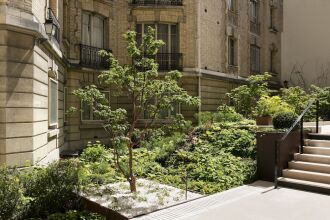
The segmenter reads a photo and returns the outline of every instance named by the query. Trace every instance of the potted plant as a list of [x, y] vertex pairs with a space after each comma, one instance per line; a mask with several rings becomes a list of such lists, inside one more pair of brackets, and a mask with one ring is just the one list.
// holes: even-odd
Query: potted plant
[[293, 112], [293, 107], [289, 105], [289, 104], [285, 102], [278, 96], [273, 96], [271, 97], [267, 95], [261, 97], [257, 103], [255, 110], [256, 124], [259, 125], [272, 125], [272, 117], [276, 114], [280, 112]]

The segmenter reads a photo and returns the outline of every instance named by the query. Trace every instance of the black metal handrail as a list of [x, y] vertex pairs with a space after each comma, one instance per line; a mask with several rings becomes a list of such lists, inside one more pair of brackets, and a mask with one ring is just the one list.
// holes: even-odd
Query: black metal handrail
[[319, 131], [319, 100], [315, 99], [311, 101], [310, 101], [308, 105], [301, 114], [287, 131], [281, 138], [275, 141], [275, 159], [274, 184], [276, 189], [278, 186], [278, 176], [279, 156], [279, 152], [281, 143], [284, 142], [291, 132], [295, 129], [299, 122], [300, 124], [300, 151], [301, 155], [303, 153], [304, 141], [304, 127], [303, 129], [304, 123], [304, 117], [308, 110], [310, 110], [314, 103], [316, 103], [316, 133], [320, 132]]
[[55, 29], [54, 38], [58, 41], [56, 42], [60, 43], [60, 26], [59, 22], [51, 8], [48, 8], [47, 13], [47, 20], [49, 20], [55, 25]]
[[169, 5], [178, 6], [182, 6], [182, 0], [132, 0], [132, 5], [139, 5], [143, 6], [150, 5]]
[[99, 53], [99, 51], [104, 50], [111, 52], [111, 50], [107, 49], [90, 46], [86, 45], [80, 44], [80, 64], [81, 66], [95, 69], [108, 69], [109, 67], [109, 62], [108, 62], [106, 57], [102, 57]]

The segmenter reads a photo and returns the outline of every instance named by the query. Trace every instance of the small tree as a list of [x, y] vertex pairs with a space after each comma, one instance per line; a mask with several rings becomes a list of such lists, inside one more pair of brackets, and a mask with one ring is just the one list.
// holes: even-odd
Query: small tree
[[[115, 95], [127, 95], [132, 103], [132, 116], [128, 119], [126, 110], [121, 108], [116, 109], [112, 109], [105, 97], [95, 85], [87, 86], [86, 88], [75, 90], [74, 94], [79, 97], [82, 101], [89, 103], [92, 107], [95, 114], [103, 120], [103, 126], [109, 137], [114, 153], [114, 158], [116, 166], [121, 173], [125, 176], [129, 183], [131, 192], [136, 192], [136, 178], [134, 174], [133, 161], [133, 148], [138, 145], [140, 141], [144, 139], [146, 130], [153, 127], [156, 120], [161, 118], [162, 112], [167, 111], [174, 111], [175, 105], [182, 104], [195, 106], [199, 104], [199, 99], [191, 96], [177, 84], [182, 75], [179, 71], [171, 71], [163, 76], [159, 76], [158, 71], [158, 64], [153, 60], [160, 47], [165, 44], [161, 41], [155, 39], [155, 30], [149, 27], [147, 32], [143, 37], [142, 42], [139, 46], [136, 41], [136, 32], [130, 30], [123, 35], [128, 44], [127, 51], [132, 60], [132, 65], [120, 65], [111, 53], [104, 51], [99, 52], [104, 56], [107, 57], [110, 64], [110, 69], [100, 74], [99, 77], [102, 86], [115, 88]], [[148, 115], [148, 120], [145, 121], [143, 131], [137, 133], [137, 126], [138, 120], [143, 118], [142, 115]], [[121, 159], [124, 152], [128, 153], [128, 160]], [[175, 123], [172, 117], [169, 122]]]

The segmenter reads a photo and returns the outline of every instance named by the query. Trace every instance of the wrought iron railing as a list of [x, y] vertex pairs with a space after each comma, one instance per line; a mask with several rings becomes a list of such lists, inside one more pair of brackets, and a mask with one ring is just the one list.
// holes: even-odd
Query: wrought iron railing
[[47, 20], [49, 20], [55, 25], [55, 29], [54, 32], [55, 32], [53, 36], [59, 44], [60, 42], [60, 26], [59, 22], [51, 8], [48, 8], [47, 13]]
[[101, 48], [99, 48], [86, 45], [80, 44], [80, 66], [87, 67], [95, 69], [108, 69], [109, 67], [109, 62], [108, 62], [106, 57], [101, 56], [99, 53], [100, 50], [105, 50], [110, 52], [112, 51], [107, 49]]
[[182, 0], [132, 0], [131, 4], [132, 3], [134, 5], [143, 5], [141, 6], [150, 5], [166, 5], [181, 6], [182, 4]]
[[256, 34], [256, 35], [260, 35], [260, 23], [256, 22], [250, 21], [250, 32]]
[[154, 57], [159, 66], [159, 70], [161, 71], [172, 70], [181, 70], [183, 69], [182, 60], [182, 54], [180, 53], [158, 53]]
[[279, 166], [280, 156], [279, 158], [280, 153], [280, 149], [281, 145], [286, 139], [292, 131], [294, 131], [297, 126], [299, 126], [300, 132], [300, 140], [299, 151], [302, 155], [303, 152], [305, 139], [304, 141], [304, 137], [305, 135], [304, 132], [304, 117], [307, 112], [312, 108], [315, 103], [316, 107], [316, 133], [320, 132], [319, 131], [319, 101], [315, 99], [315, 100], [310, 101], [308, 105], [305, 109], [284, 135], [278, 140], [275, 141], [275, 160], [274, 181], [274, 187], [277, 188], [278, 186], [278, 178], [281, 174], [279, 172]]

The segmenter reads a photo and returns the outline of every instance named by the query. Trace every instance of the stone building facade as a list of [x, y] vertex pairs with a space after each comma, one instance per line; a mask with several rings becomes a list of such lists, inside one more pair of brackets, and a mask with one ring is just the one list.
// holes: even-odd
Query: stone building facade
[[[195, 109], [185, 106], [180, 106], [179, 111], [188, 119], [193, 119], [195, 114], [200, 111], [215, 111], [220, 104], [227, 102], [225, 94], [238, 85], [243, 83], [250, 74], [265, 72], [271, 72], [273, 76], [272, 82], [276, 85], [280, 78], [280, 53], [282, 22], [282, 0], [129, 0], [23, 0], [0, 0], [0, 122], [0, 163], [23, 166], [28, 160], [31, 164], [45, 163], [58, 158], [60, 151], [80, 149], [90, 140], [106, 140], [100, 123], [86, 105], [71, 94], [73, 90], [91, 84], [98, 84], [97, 74], [108, 67], [106, 62], [96, 54], [99, 49], [111, 50], [121, 63], [129, 64], [130, 60], [125, 52], [126, 44], [121, 35], [128, 30], [136, 30], [141, 37], [148, 26], [154, 27], [157, 32], [157, 38], [166, 41], [166, 46], [162, 47], [156, 58], [159, 63], [160, 72], [166, 72], [173, 69], [180, 69], [185, 74], [180, 83], [190, 94], [201, 98], [201, 105]], [[110, 89], [104, 89], [113, 107], [124, 107], [129, 111], [131, 107], [128, 97], [114, 97]], [[50, 21], [56, 24], [56, 30], [51, 37], [46, 35], [44, 23]], [[63, 113], [70, 105], [83, 110], [69, 116]]]

